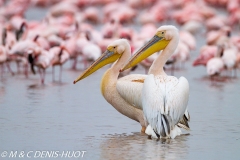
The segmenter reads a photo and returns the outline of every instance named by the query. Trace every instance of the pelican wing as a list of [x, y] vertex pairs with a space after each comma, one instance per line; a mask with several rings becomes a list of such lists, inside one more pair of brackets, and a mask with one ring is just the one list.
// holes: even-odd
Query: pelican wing
[[180, 119], [179, 123], [177, 125], [178, 127], [186, 129], [186, 130], [190, 130], [189, 124], [188, 123], [190, 120], [190, 115], [187, 109], [186, 110], [182, 118], [183, 119]]
[[142, 97], [142, 102], [144, 115], [147, 121], [151, 126], [156, 134], [163, 137], [170, 136], [170, 132], [174, 129], [176, 124], [181, 120], [186, 110], [188, 101], [189, 92], [189, 88], [188, 81], [183, 77], [177, 78], [170, 76], [157, 76], [155, 77], [151, 74], [146, 78], [143, 86]]
[[146, 75], [137, 74], [133, 74], [126, 76], [119, 79], [118, 79], [116, 87], [118, 92], [123, 99], [131, 105], [134, 106], [134, 107], [142, 110], [142, 102], [141, 97], [143, 84], [145, 79], [148, 76]]

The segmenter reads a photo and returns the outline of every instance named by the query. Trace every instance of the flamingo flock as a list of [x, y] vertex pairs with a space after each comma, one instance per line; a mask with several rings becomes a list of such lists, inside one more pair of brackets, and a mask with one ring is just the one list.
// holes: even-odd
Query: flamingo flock
[[[0, 20], [1, 24], [0, 29], [0, 65], [2, 66], [1, 77], [3, 77], [4, 65], [13, 76], [16, 73], [24, 73], [27, 79], [30, 74], [40, 74], [41, 84], [45, 83], [45, 75], [46, 69], [52, 67], [53, 81], [55, 81], [54, 70], [54, 66], [60, 66], [60, 72], [62, 72], [62, 67], [66, 62], [71, 60], [71, 69], [75, 70], [80, 68], [78, 63], [81, 63], [81, 69], [85, 69], [94, 61], [98, 58], [111, 42], [117, 39], [122, 38], [128, 39], [132, 54], [136, 51], [152, 37], [160, 24], [170, 22], [175, 22], [179, 29], [180, 38], [179, 43], [175, 51], [168, 60], [167, 65], [171, 65], [173, 71], [177, 65], [183, 66], [185, 62], [191, 60], [191, 52], [196, 49], [197, 44], [196, 35], [200, 33], [207, 42], [201, 49], [199, 55], [193, 62], [193, 66], [202, 65], [206, 67], [206, 74], [210, 76], [220, 75], [223, 71], [236, 77], [236, 69], [238, 69], [240, 61], [240, 37], [239, 33], [240, 17], [240, 0], [228, 0], [182, 0], [178, 1], [172, 0], [127, 0], [123, 1], [119, 0], [93, 0], [89, 1], [75, 0], [16, 0], [12, 1], [0, 0]], [[48, 7], [45, 17], [40, 20], [28, 20], [24, 17], [30, 7]], [[138, 64], [144, 67], [147, 73], [152, 63], [157, 57], [159, 53], [155, 53]], [[215, 7], [222, 9], [225, 14], [220, 15]], [[11, 67], [15, 62], [17, 66], [17, 71], [13, 71]], [[61, 73], [58, 81], [61, 81]], [[38, 69], [37, 73], [34, 68]]]

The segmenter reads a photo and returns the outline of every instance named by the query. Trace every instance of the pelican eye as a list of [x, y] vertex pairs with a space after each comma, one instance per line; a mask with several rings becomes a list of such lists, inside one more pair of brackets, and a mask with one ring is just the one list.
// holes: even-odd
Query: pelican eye
[[161, 33], [164, 34], [164, 32]]

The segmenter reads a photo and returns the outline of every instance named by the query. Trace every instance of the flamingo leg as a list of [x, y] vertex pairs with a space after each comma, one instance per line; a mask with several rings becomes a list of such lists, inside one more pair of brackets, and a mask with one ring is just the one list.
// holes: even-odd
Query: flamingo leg
[[43, 72], [42, 77], [42, 84], [44, 84], [45, 80], [45, 69], [43, 69], [43, 70], [42, 74]]
[[44, 72], [43, 74], [44, 70], [45, 69], [41, 70], [41, 68], [39, 68], [39, 73], [41, 81], [41, 84], [44, 84]]
[[235, 67], [234, 71], [235, 69], [235, 76], [237, 79], [237, 69]]
[[19, 75], [20, 71], [20, 66], [18, 61], [16, 61], [17, 68], [17, 72]]
[[2, 63], [2, 73], [5, 74], [5, 63]]
[[28, 64], [25, 64], [24, 67], [24, 73], [26, 78], [28, 78]]
[[82, 55], [82, 60], [84, 64], [84, 68], [85, 70], [88, 66], [87, 57], [84, 55]]
[[13, 75], [14, 75], [14, 73], [11, 68], [9, 64], [9, 62], [6, 62], [7, 67], [9, 72]]
[[233, 70], [233, 77], [236, 78], [237, 78], [237, 73], [236, 68], [231, 69]]
[[4, 74], [3, 68], [3, 64], [0, 64], [1, 66], [1, 80], [3, 80], [3, 72]]
[[60, 71], [59, 76], [59, 80], [61, 83], [62, 71], [62, 65], [60, 65]]
[[55, 79], [55, 66], [52, 66], [52, 80], [54, 83]]
[[77, 55], [73, 60], [73, 62], [72, 69], [75, 70], [76, 70], [77, 63], [78, 57]]

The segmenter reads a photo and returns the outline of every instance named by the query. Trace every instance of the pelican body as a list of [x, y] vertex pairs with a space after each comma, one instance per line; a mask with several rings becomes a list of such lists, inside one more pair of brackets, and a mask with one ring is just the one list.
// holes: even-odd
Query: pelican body
[[131, 54], [130, 49], [130, 45], [126, 39], [121, 39], [113, 41], [108, 47], [106, 51], [89, 67], [73, 82], [75, 83], [85, 78], [93, 73], [100, 68], [107, 64], [115, 62], [104, 74], [101, 81], [101, 91], [103, 96], [106, 100], [109, 103], [119, 112], [124, 115], [140, 123], [142, 127], [142, 131], [145, 131], [146, 126], [143, 115], [141, 103], [141, 98], [142, 82], [138, 79], [145, 79], [146, 75], [134, 75], [126, 76], [118, 80], [119, 73], [120, 69], [124, 66], [125, 62], [130, 58]]
[[157, 29], [157, 32], [153, 38], [133, 55], [122, 70], [124, 70], [136, 65], [138, 63], [149, 56], [158, 51], [163, 50], [155, 60], [149, 70], [149, 75], [145, 79], [142, 90], [142, 104], [145, 120], [148, 125], [146, 129], [145, 133], [155, 138], [174, 138], [182, 133], [179, 127], [189, 129], [188, 123], [189, 115], [187, 111], [187, 107], [189, 96], [189, 85], [187, 79], [183, 77], [177, 78], [173, 76], [169, 76], [164, 72], [163, 67], [167, 61], [171, 56], [174, 52], [177, 47], [179, 40], [179, 36], [177, 27], [172, 26], [162, 26]]

